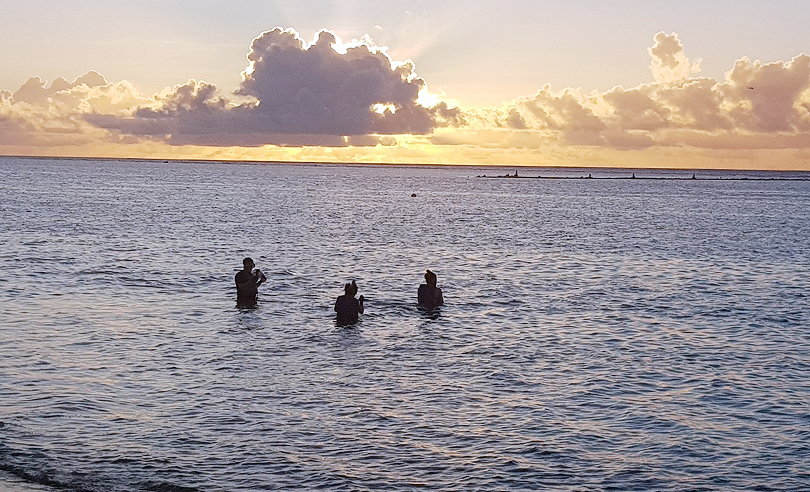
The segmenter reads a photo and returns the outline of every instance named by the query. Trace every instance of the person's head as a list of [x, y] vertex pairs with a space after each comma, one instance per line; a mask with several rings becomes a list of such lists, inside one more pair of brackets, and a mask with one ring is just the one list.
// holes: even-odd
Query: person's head
[[351, 283], [346, 283], [344, 287], [344, 291], [346, 295], [350, 296], [354, 296], [355, 292], [354, 288]]
[[427, 268], [425, 275], [424, 274], [425, 280], [427, 285], [436, 287], [437, 282], [437, 275], [428, 269]]
[[243, 261], [243, 266], [245, 270], [252, 270], [255, 266], [254, 262], [250, 257], [246, 257]]

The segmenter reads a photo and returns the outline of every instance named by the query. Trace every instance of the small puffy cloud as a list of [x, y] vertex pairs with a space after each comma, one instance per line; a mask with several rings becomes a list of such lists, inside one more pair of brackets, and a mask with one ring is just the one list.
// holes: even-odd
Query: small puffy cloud
[[51, 83], [50, 87], [45, 87], [47, 84], [38, 77], [32, 77], [21, 86], [13, 95], [14, 102], [24, 102], [43, 106], [48, 104], [49, 100], [60, 93], [66, 92], [74, 88], [81, 87], [85, 87], [89, 88], [107, 85], [106, 81], [102, 75], [94, 71], [91, 71], [75, 80], [72, 84], [63, 78], [58, 78]]
[[193, 80], [156, 97], [154, 104], [141, 108], [128, 117], [95, 116], [90, 119], [99, 126], [137, 135], [161, 136], [171, 143], [182, 144], [192, 142], [199, 145], [344, 145], [348, 141], [370, 141], [374, 139], [342, 138], [368, 135], [429, 134], [439, 126], [456, 125], [461, 121], [461, 112], [442, 103], [429, 108], [419, 103], [419, 96], [426, 88], [425, 81], [417, 76], [413, 62], [395, 63], [368, 38], [344, 44], [330, 31], [320, 31], [313, 43], [306, 43], [294, 30], [277, 28], [254, 38], [248, 54], [249, 66], [243, 73], [243, 80], [235, 94], [249, 100], [238, 105], [221, 95], [214, 86]]
[[30, 77], [13, 95], [14, 102], [23, 102], [32, 104], [47, 105], [49, 98], [58, 92], [63, 85], [64, 79], [60, 78], [53, 82], [50, 88], [46, 88], [46, 83], [38, 77]]
[[650, 67], [656, 82], [671, 82], [685, 78], [700, 71], [700, 60], [691, 65], [684, 53], [683, 46], [676, 33], [672, 33], [668, 35], [663, 32], [659, 32], [654, 37], [654, 45], [648, 49], [648, 51], [652, 59]]

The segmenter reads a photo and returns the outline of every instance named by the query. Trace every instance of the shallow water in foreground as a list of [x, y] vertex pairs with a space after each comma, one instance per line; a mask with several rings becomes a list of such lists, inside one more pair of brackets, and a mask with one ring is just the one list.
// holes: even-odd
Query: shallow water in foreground
[[[507, 172], [474, 168], [377, 167], [0, 159], [0, 472], [63, 490], [109, 491], [370, 490], [810, 490], [810, 222], [810, 181], [768, 181], [800, 174], [697, 172], [700, 177], [766, 178], [730, 181], [615, 179], [572, 180], [478, 179], [475, 175]], [[258, 310], [236, 310], [232, 277], [248, 254], [271, 280], [262, 288]], [[332, 307], [343, 283], [355, 277], [368, 304], [361, 323], [351, 328], [336, 327]], [[414, 301], [425, 267], [437, 272], [447, 305], [437, 314], [421, 313]], [[628, 170], [521, 170], [521, 175], [626, 177]], [[691, 172], [636, 171], [638, 177], [690, 177]]]

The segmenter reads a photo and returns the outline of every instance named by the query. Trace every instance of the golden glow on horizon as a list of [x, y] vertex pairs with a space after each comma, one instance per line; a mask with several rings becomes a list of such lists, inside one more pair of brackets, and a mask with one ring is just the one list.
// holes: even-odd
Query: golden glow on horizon
[[683, 148], [657, 148], [638, 150], [622, 150], [587, 147], [562, 147], [552, 146], [530, 150], [509, 148], [465, 146], [446, 147], [429, 143], [425, 137], [406, 136], [393, 146], [357, 147], [353, 146], [339, 147], [226, 147], [170, 146], [160, 142], [147, 142], [125, 145], [107, 143], [81, 147], [50, 147], [44, 152], [26, 152], [27, 148], [4, 148], [4, 154], [25, 156], [153, 159], [270, 162], [358, 163], [404, 165], [467, 165], [495, 167], [591, 167], [677, 169], [703, 169], [805, 171], [810, 170], [810, 149], [782, 149], [726, 150]]
[[129, 81], [107, 82], [101, 74], [91, 71], [72, 82], [60, 78], [50, 84], [33, 77], [15, 92], [0, 91], [0, 154], [41, 156], [417, 164], [525, 166], [810, 170], [810, 56], [802, 54], [788, 60], [766, 63], [741, 57], [721, 80], [699, 76], [700, 62], [688, 60], [677, 33], [657, 33], [649, 50], [652, 81], [628, 88], [617, 86], [603, 92], [546, 86], [497, 108], [456, 108], [443, 96], [431, 94], [412, 61], [396, 62], [366, 37], [345, 43], [331, 31], [321, 30], [308, 43], [293, 29], [273, 29], [254, 39], [239, 92], [231, 93], [197, 79], [166, 88], [147, 98]]

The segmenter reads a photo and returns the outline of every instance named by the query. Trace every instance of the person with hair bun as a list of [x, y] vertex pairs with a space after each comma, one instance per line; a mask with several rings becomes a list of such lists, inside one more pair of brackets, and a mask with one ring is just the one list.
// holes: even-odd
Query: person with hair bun
[[346, 283], [344, 287], [344, 295], [338, 297], [336, 301], [334, 309], [337, 314], [337, 321], [338, 325], [351, 325], [357, 323], [359, 319], [359, 314], [364, 313], [364, 298], [362, 295], [358, 298], [353, 297], [358, 293], [358, 289], [355, 279], [350, 283]]

